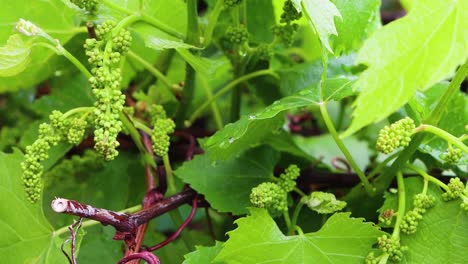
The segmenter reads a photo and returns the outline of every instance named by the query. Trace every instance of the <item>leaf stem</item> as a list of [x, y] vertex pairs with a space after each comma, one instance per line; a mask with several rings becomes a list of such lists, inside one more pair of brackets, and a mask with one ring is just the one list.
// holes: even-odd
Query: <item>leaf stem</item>
[[361, 182], [364, 186], [368, 194], [371, 194], [375, 192], [374, 188], [369, 182], [369, 181], [365, 175], [361, 170], [346, 147], [344, 143], [339, 136], [329, 116], [328, 112], [326, 108], [325, 102], [319, 103], [321, 113], [326, 126], [335, 141], [335, 142], [340, 149], [344, 155], [349, 164], [357, 174]]
[[269, 69], [264, 69], [266, 70], [261, 70], [250, 73], [242, 76], [234, 80], [229, 83], [224, 87], [217, 92], [213, 97], [205, 101], [202, 105], [198, 107], [196, 111], [192, 114], [187, 122], [187, 126], [193, 123], [197, 117], [201, 114], [204, 109], [208, 106], [215, 100], [229, 91], [238, 85], [238, 84], [253, 78], [265, 75], [270, 75], [278, 79], [279, 79], [279, 77], [273, 70]]
[[288, 234], [291, 235], [292, 235], [295, 227], [297, 223], [298, 217], [300, 213], [302, 208], [303, 208], [304, 204], [301, 199], [297, 204], [293, 213], [291, 227], [289, 229]]
[[[218, 130], [222, 129], [224, 125], [223, 126], [223, 121], [217, 104], [216, 101], [212, 101], [210, 105], [214, 120]], [[205, 92], [207, 99], [210, 100], [213, 98], [213, 94], [210, 86], [209, 83], [204, 76], [200, 76], [200, 79], [202, 83], [202, 86]]]
[[175, 186], [173, 174], [172, 169], [169, 158], [169, 157], [167, 154], [162, 157], [163, 159], [164, 168], [166, 173], [166, 178], [167, 182], [168, 190], [169, 195], [172, 195], [176, 193], [177, 191]]
[[121, 112], [119, 116], [122, 122], [125, 127], [129, 132], [132, 139], [143, 156], [144, 162], [149, 165], [154, 169], [157, 169], [157, 166], [151, 154], [147, 152], [147, 151], [142, 142], [140, 133], [138, 132], [136, 128], [136, 124], [134, 124], [135, 121], [125, 114]]
[[385, 159], [385, 160], [378, 164], [367, 176], [367, 177], [369, 180], [373, 178], [378, 173], [392, 160], [396, 158], [400, 153], [401, 152], [396, 152], [386, 158]]
[[449, 107], [450, 100], [453, 96], [459, 89], [466, 76], [468, 76], [468, 59], [464, 64], [459, 67], [449, 85], [446, 92], [444, 94], [436, 106], [432, 111], [430, 116], [426, 121], [428, 124], [435, 125], [439, 122], [442, 116], [446, 111]]
[[404, 181], [401, 171], [400, 170], [397, 174], [398, 195], [398, 212], [394, 229], [392, 234], [392, 238], [396, 240], [399, 240], [400, 234], [400, 226], [403, 219], [403, 217], [405, 213], [406, 201], [406, 197]]
[[75, 114], [85, 112], [89, 112], [95, 109], [93, 108], [95, 107], [78, 107], [70, 110], [63, 114], [63, 118], [66, 118]]
[[468, 153], [468, 147], [459, 139], [461, 138], [456, 137], [442, 129], [438, 128], [438, 127], [427, 124], [421, 124], [421, 125], [413, 130], [416, 132], [428, 132], [434, 134], [461, 149], [463, 152]]
[[[182, 90], [180, 103], [175, 118], [177, 126], [183, 126], [185, 121], [188, 114], [189, 108], [193, 102], [193, 98], [195, 91], [196, 83], [196, 73], [194, 67], [188, 62], [186, 62], [186, 69], [185, 76], [184, 89]], [[187, 0], [187, 25], [186, 42], [190, 44], [198, 47], [200, 43], [200, 35], [198, 21], [198, 11], [197, 0]], [[190, 51], [194, 54], [196, 52]]]
[[208, 24], [204, 33], [204, 37], [203, 46], [205, 46], [205, 47], [209, 45], [211, 41], [214, 29], [216, 25], [220, 14], [223, 9], [223, 2], [225, 1], [216, 1], [216, 3], [213, 9], [210, 14], [208, 22]]
[[102, 3], [115, 10], [123, 13], [129, 15], [138, 15], [141, 21], [145, 22], [172, 36], [181, 39], [183, 39], [183, 35], [160, 21], [143, 13], [139, 14], [139, 13], [120, 6], [111, 2], [112, 1], [106, 0], [101, 0]]
[[[42, 42], [38, 42], [40, 43], [35, 43], [32, 45], [36, 46], [40, 46], [45, 47], [54, 51], [56, 54], [64, 56], [67, 59], [81, 72], [85, 75], [87, 79], [91, 78], [93, 76], [92, 75], [84, 65], [75, 57], [69, 52], [59, 43], [52, 43], [56, 45], [53, 45], [48, 43]], [[52, 41], [50, 39], [46, 38], [48, 41]]]
[[288, 229], [289, 230], [293, 229], [294, 227], [292, 225], [288, 210], [287, 210], [283, 212], [283, 217], [285, 222]]
[[448, 191], [450, 190], [448, 186], [444, 183], [436, 178], [430, 175], [426, 172], [420, 168], [408, 163], [406, 166], [410, 169], [421, 175], [424, 179], [426, 181], [432, 182], [433, 183], [442, 188], [446, 191]]
[[166, 86], [170, 89], [173, 90], [173, 85], [169, 79], [161, 72], [156, 68], [144, 59], [135, 53], [131, 51], [127, 52], [127, 56], [137, 61], [138, 62], [152, 74]]

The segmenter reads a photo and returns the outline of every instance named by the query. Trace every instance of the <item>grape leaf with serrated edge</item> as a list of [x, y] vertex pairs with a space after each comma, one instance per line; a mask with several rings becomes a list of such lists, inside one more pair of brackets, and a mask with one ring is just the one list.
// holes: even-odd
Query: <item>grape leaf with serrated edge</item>
[[229, 238], [214, 261], [225, 261], [229, 263], [239, 263], [248, 264], [268, 262], [273, 263], [362, 263], [378, 236], [385, 234], [372, 223], [365, 223], [362, 218], [349, 218], [350, 213], [337, 213], [331, 216], [320, 230], [316, 232], [292, 236], [285, 236], [280, 230], [274, 221], [265, 209], [251, 208], [251, 215], [237, 220], [238, 228], [228, 233]]
[[208, 155], [202, 155], [196, 156], [193, 160], [186, 162], [173, 173], [185, 182], [191, 185], [192, 188], [203, 194], [213, 208], [221, 212], [231, 212], [236, 215], [246, 213], [250, 202], [249, 197], [251, 189], [261, 183], [267, 181], [273, 177], [273, 170], [279, 155], [271, 148], [262, 146], [244, 153], [237, 157], [233, 157], [229, 159], [220, 161], [212, 161]]
[[[350, 135], [369, 123], [381, 120], [405, 104], [414, 94], [418, 89], [423, 90], [452, 75], [457, 66], [463, 63], [468, 55], [468, 16], [464, 15], [464, 10], [468, 10], [468, 0], [450, 1], [429, 0], [415, 2], [413, 7], [406, 16], [377, 30], [364, 44], [357, 56], [356, 63], [369, 66], [361, 75], [354, 88], [362, 90], [354, 104], [353, 120], [351, 125], [343, 136]], [[417, 31], [412, 30], [417, 27]]]

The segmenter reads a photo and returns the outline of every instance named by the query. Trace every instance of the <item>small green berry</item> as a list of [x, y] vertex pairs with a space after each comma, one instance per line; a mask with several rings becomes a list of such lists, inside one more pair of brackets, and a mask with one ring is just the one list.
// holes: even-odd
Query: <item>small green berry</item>
[[395, 150], [396, 148], [408, 146], [411, 140], [411, 136], [415, 127], [414, 121], [411, 118], [407, 117], [394, 123], [389, 126], [385, 126], [384, 128], [380, 130], [376, 145], [377, 150], [385, 154], [387, 154]]
[[292, 21], [300, 19], [302, 16], [302, 12], [298, 12], [291, 0], [288, 0], [284, 2], [283, 8], [283, 12], [281, 15], [280, 23], [289, 23]]
[[240, 45], [247, 42], [248, 40], [248, 32], [245, 26], [241, 25], [239, 26], [230, 26], [226, 31], [226, 38], [232, 43], [236, 45]]
[[449, 183], [448, 186], [449, 190], [442, 195], [442, 198], [445, 200], [443, 201], [448, 201], [456, 199], [461, 195], [463, 194], [465, 186], [464, 185], [462, 181], [457, 177], [453, 178], [451, 178]]
[[295, 189], [296, 184], [296, 180], [299, 176], [300, 174], [300, 170], [298, 166], [296, 165], [290, 165], [280, 176], [280, 181], [279, 179], [278, 185], [286, 192], [290, 192]]
[[449, 146], [446, 152], [442, 155], [442, 159], [444, 159], [446, 163], [447, 163], [450, 165], [456, 165], [460, 160], [463, 154], [462, 150], [458, 148], [450, 146]]

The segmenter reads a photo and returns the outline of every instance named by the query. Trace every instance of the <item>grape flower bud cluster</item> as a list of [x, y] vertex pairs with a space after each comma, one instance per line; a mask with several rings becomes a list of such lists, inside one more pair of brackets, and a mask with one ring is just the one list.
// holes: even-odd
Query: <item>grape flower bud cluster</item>
[[151, 136], [153, 150], [157, 156], [162, 157], [168, 154], [170, 143], [170, 139], [169, 134], [173, 133], [175, 128], [175, 124], [172, 119], [166, 117], [166, 113], [161, 105], [152, 105], [151, 110], [150, 108], [151, 121], [153, 125], [153, 128]]
[[273, 32], [285, 45], [290, 46], [292, 45], [294, 40], [294, 36], [299, 27], [298, 23], [292, 23], [297, 20], [298, 20], [302, 17], [302, 13], [297, 10], [291, 0], [286, 0], [283, 6], [283, 10], [280, 21], [280, 22], [284, 24], [273, 26]]
[[[66, 139], [69, 143], [74, 144], [80, 143], [84, 136], [87, 125], [83, 118], [67, 117], [60, 111], [54, 110], [49, 116], [49, 123], [43, 123], [39, 125], [39, 132], [38, 139], [34, 141], [32, 145], [26, 147], [25, 152], [24, 160], [21, 164], [23, 174], [22, 178], [27, 198], [30, 202], [34, 203], [39, 199], [42, 188], [42, 178], [44, 166], [40, 163], [44, 161], [49, 157], [48, 152], [51, 147]], [[79, 126], [75, 125], [79, 122]]]
[[451, 146], [449, 146], [447, 150], [443, 155], [442, 153], [442, 159], [447, 163], [450, 165], [456, 165], [460, 160], [463, 155], [463, 153], [461, 149]]
[[95, 127], [94, 133], [95, 149], [104, 156], [105, 160], [112, 160], [119, 154], [116, 149], [119, 145], [117, 140], [117, 136], [122, 129], [122, 125], [119, 116], [123, 109], [125, 98], [120, 89], [121, 73], [118, 65], [122, 56], [128, 51], [132, 40], [130, 33], [124, 29], [120, 29], [117, 33], [113, 30], [116, 25], [114, 21], [108, 21], [97, 26], [95, 32], [98, 39], [87, 39], [84, 45], [89, 62], [92, 66], [91, 72], [93, 75], [89, 80], [93, 93], [97, 99], [94, 105]]
[[414, 234], [417, 230], [418, 224], [422, 219], [425, 212], [430, 208], [434, 206], [435, 202], [435, 198], [431, 195], [422, 193], [415, 195], [413, 202], [414, 208], [406, 213], [403, 217], [400, 226], [402, 232], [406, 234]]
[[394, 123], [389, 126], [385, 126], [384, 128], [380, 130], [376, 145], [377, 150], [383, 153], [387, 154], [395, 150], [396, 148], [401, 147], [408, 146], [411, 140], [411, 136], [415, 127], [414, 121], [411, 118], [407, 117]]
[[295, 188], [296, 184], [296, 180], [300, 174], [300, 169], [295, 165], [290, 165], [280, 176], [277, 182], [265, 182], [260, 184], [252, 189], [250, 195], [250, 201], [252, 205], [259, 208], [263, 208], [267, 209], [271, 216], [275, 217], [280, 215], [288, 209], [287, 202], [287, 194]]
[[89, 12], [91, 13], [95, 13], [97, 11], [99, 2], [98, 0], [70, 0], [70, 2], [82, 9], [84, 9]]

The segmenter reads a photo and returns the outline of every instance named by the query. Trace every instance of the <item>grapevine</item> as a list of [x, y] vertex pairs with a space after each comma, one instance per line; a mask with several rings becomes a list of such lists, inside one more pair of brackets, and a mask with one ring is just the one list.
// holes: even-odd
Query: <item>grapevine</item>
[[145, 261], [150, 264], [193, 263], [352, 263], [384, 264], [401, 263], [463, 263], [468, 257], [468, 239], [462, 231], [468, 229], [468, 188], [466, 166], [468, 159], [468, 126], [466, 84], [468, 73], [466, 26], [466, 1], [401, 1], [401, 7], [387, 0], [327, 1], [291, 0], [260, 1], [248, 0], [121, 1], [113, 0], [61, 0], [33, 1], [19, 0], [3, 6], [0, 12], [0, 133], [0, 259], [2, 263], [135, 263]]

